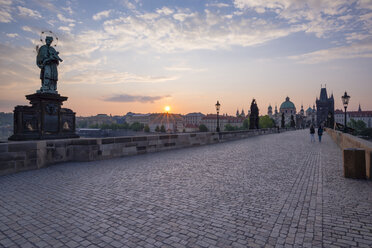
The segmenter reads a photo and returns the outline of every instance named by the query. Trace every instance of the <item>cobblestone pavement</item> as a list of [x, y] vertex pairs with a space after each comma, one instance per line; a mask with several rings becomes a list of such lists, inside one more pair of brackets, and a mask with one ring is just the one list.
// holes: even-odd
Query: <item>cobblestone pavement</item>
[[342, 177], [341, 151], [326, 134], [322, 143], [310, 143], [307, 130], [259, 136], [232, 142], [96, 162], [82, 163], [66, 163], [35, 171], [31, 171], [0, 177], [0, 246], [7, 247], [354, 247], [372, 247], [372, 181], [346, 179]]

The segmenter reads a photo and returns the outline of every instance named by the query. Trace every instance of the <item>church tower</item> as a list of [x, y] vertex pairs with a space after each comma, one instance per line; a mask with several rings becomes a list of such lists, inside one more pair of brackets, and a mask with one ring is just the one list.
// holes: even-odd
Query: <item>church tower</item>
[[272, 112], [272, 108], [271, 104], [269, 104], [268, 109], [268, 115], [271, 119], [273, 113]]
[[321, 88], [319, 100], [317, 97], [316, 104], [316, 116], [317, 120], [316, 121], [318, 126], [327, 124], [328, 125], [333, 126], [333, 123], [328, 123], [328, 116], [330, 113], [333, 118], [334, 114], [334, 100], [333, 93], [329, 98], [328, 96], [326, 88]]

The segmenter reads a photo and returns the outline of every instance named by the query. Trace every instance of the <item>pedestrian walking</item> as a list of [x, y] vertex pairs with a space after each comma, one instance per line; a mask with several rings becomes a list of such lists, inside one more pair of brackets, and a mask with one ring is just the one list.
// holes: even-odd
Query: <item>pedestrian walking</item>
[[314, 127], [312, 124], [310, 127], [310, 132], [311, 142], [315, 142], [315, 137], [314, 139], [315, 131]]
[[323, 133], [323, 129], [321, 125], [318, 127], [318, 134], [319, 142], [321, 142], [322, 135]]

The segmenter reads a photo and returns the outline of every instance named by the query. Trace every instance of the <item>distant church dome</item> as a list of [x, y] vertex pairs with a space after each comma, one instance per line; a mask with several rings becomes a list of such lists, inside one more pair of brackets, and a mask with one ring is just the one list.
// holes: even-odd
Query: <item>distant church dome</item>
[[312, 112], [313, 110], [310, 106], [309, 107], [306, 111], [307, 114]]
[[294, 103], [289, 100], [291, 98], [287, 97], [286, 96], [286, 101], [281, 104], [280, 108], [281, 110], [284, 109], [296, 109]]

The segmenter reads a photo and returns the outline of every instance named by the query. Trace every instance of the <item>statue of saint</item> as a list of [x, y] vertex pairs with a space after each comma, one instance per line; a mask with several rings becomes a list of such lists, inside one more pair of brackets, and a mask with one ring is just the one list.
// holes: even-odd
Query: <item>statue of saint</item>
[[38, 51], [37, 59], [36, 60], [37, 66], [41, 69], [40, 76], [42, 83], [41, 89], [36, 92], [41, 93], [50, 93], [57, 94], [57, 88], [58, 74], [57, 67], [60, 61], [62, 63], [62, 59], [58, 56], [59, 52], [58, 52], [50, 45], [53, 41], [53, 37], [47, 36], [45, 39], [46, 44], [40, 47]]
[[253, 99], [251, 105], [251, 109], [250, 118], [249, 116], [250, 123], [249, 128], [252, 129], [259, 129], [259, 110], [255, 99]]

